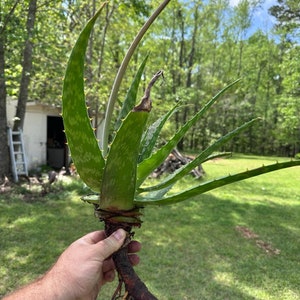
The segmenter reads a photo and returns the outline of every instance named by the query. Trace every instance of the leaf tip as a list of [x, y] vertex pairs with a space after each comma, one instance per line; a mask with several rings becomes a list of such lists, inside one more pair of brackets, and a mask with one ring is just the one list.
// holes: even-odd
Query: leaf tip
[[140, 104], [134, 107], [133, 110], [135, 112], [143, 111], [150, 112], [152, 108], [152, 102], [150, 98], [150, 93], [151, 89], [160, 76], [164, 77], [163, 76], [163, 72], [164, 71], [160, 70], [153, 76], [148, 85], [146, 89], [143, 97]]

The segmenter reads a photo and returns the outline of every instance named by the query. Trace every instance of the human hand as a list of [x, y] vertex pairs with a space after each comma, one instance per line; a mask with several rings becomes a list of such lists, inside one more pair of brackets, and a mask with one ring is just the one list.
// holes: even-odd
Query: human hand
[[[52, 291], [56, 291], [55, 299], [96, 299], [101, 287], [107, 282], [113, 281], [115, 274], [115, 267], [113, 261], [110, 256], [122, 246], [126, 236], [126, 231], [119, 229], [106, 239], [104, 231], [98, 231], [90, 233], [84, 236], [71, 244], [61, 255], [58, 260], [42, 280], [47, 283], [48, 287], [52, 289]], [[128, 252], [131, 253], [129, 257], [133, 265], [139, 264], [139, 257], [134, 253], [140, 250], [141, 246], [139, 242], [133, 241], [128, 246]]]

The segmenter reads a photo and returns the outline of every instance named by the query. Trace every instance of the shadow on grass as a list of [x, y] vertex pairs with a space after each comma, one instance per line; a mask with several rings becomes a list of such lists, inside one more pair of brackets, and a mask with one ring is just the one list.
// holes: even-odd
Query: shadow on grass
[[[169, 207], [147, 207], [144, 212], [144, 222], [142, 228], [136, 230], [136, 238], [142, 242], [141, 262], [136, 271], [160, 300], [228, 299], [232, 300], [277, 299], [298, 299], [292, 296], [300, 294], [300, 286], [298, 278], [300, 256], [299, 254], [300, 234], [299, 229], [300, 205], [280, 205], [273, 202], [245, 201], [238, 199], [219, 198], [210, 194], [206, 194], [197, 199]], [[93, 206], [82, 203], [77, 195], [71, 189], [34, 202], [25, 202], [19, 198], [9, 199], [0, 193], [0, 235], [0, 296], [29, 281], [46, 271], [62, 251], [73, 241], [84, 234], [103, 227], [93, 216]], [[245, 226], [257, 234], [259, 239], [271, 244], [280, 251], [280, 255], [271, 255], [257, 246], [255, 239], [246, 239], [236, 230], [236, 226]], [[107, 285], [102, 294], [101, 299], [109, 299], [116, 285]]]
[[[38, 192], [26, 191], [17, 187], [13, 193], [0, 194], [0, 233], [1, 237], [0, 244], [0, 297], [7, 293], [18, 286], [34, 279], [45, 272], [56, 260], [60, 254], [70, 243], [88, 232], [102, 228], [97, 219], [93, 217], [93, 206], [83, 204], [78, 195], [81, 191], [79, 187], [63, 187], [55, 186], [54, 191], [43, 197]], [[75, 189], [78, 193], [73, 193]]]
[[[300, 285], [297, 276], [300, 265], [299, 244], [300, 240], [299, 229], [300, 206], [287, 207], [274, 204], [270, 205], [222, 199], [208, 195], [202, 195], [200, 201], [194, 200], [184, 204], [178, 204], [174, 207], [152, 208], [146, 213], [144, 226], [141, 231], [141, 239], [144, 245], [147, 273], [152, 275], [146, 279], [157, 290], [158, 299], [295, 299], [294, 295], [299, 295]], [[255, 239], [245, 239], [235, 228], [241, 225], [251, 229], [259, 236]], [[262, 241], [281, 251], [279, 255], [270, 255], [265, 249], [258, 247], [257, 241]], [[169, 294], [165, 295], [165, 290], [170, 290]]]

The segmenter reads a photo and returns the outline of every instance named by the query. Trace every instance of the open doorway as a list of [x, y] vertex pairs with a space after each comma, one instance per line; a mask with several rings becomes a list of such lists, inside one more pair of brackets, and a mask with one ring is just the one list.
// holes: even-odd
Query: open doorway
[[67, 167], [68, 163], [68, 152], [66, 144], [66, 137], [64, 131], [63, 121], [61, 117], [51, 116], [47, 116], [47, 164], [53, 168], [57, 169], [61, 169], [63, 167]]

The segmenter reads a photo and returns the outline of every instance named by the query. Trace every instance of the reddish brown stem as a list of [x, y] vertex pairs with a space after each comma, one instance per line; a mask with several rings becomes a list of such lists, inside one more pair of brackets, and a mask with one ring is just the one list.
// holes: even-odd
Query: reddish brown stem
[[[128, 251], [127, 246], [125, 246], [120, 249], [120, 250], [113, 254], [112, 258], [113, 258], [120, 280], [124, 282], [126, 291], [129, 297], [126, 297], [126, 299], [137, 300], [158, 300], [148, 289], [142, 280], [138, 276], [135, 272], [132, 266], [128, 257]], [[106, 234], [109, 235], [113, 232], [118, 228], [122, 228], [126, 230], [130, 235], [131, 230], [131, 226], [126, 224], [116, 224], [106, 223], [105, 228]], [[130, 236], [128, 241], [125, 241], [125, 245], [130, 241]]]
[[128, 258], [127, 247], [124, 247], [117, 252], [113, 255], [113, 259], [117, 269], [118, 273], [123, 281], [125, 285], [126, 290], [131, 297], [135, 300], [158, 300], [154, 295], [152, 295], [146, 286], [138, 276], [135, 272]]

